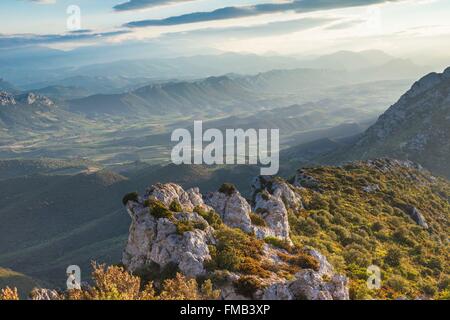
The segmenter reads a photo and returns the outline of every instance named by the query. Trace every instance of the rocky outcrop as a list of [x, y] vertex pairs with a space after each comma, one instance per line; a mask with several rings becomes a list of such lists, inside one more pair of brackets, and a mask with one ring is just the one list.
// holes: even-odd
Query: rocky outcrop
[[280, 283], [275, 283], [265, 289], [262, 298], [264, 300], [349, 300], [348, 279], [344, 276], [335, 274], [333, 268], [326, 258], [318, 252], [314, 250], [310, 250], [310, 254], [314, 256], [319, 262], [319, 269], [316, 271], [311, 269], [303, 270], [297, 273], [294, 280]]
[[207, 194], [204, 201], [217, 212], [221, 217], [224, 223], [231, 227], [240, 229], [248, 233], [253, 231], [253, 227], [250, 218], [251, 208], [246, 199], [242, 197], [238, 190], [230, 190], [232, 191], [227, 193], [219, 191]]
[[25, 94], [19, 95], [16, 98], [18, 102], [28, 105], [38, 104], [44, 106], [49, 107], [54, 106], [54, 102], [47, 97], [30, 92]]
[[429, 227], [427, 223], [425, 218], [420, 211], [420, 210], [415, 207], [407, 205], [408, 206], [404, 206], [404, 209], [406, 213], [410, 216], [412, 220], [425, 229], [428, 229]]
[[254, 211], [262, 217], [266, 223], [267, 227], [263, 227], [255, 228], [255, 232], [258, 237], [262, 238], [270, 236], [275, 237], [291, 242], [289, 235], [290, 229], [288, 218], [288, 210], [297, 210], [303, 207], [301, 199], [292, 189], [293, 187], [281, 179], [277, 178], [258, 177], [254, 180], [252, 185], [253, 193]]
[[[157, 184], [148, 189], [142, 198], [134, 194], [126, 197], [126, 208], [132, 220], [129, 237], [123, 256], [123, 264], [130, 272], [137, 272], [151, 265], [157, 265], [161, 268], [174, 265], [187, 277], [209, 276], [213, 271], [205, 267], [212, 258], [212, 250], [217, 250], [218, 241], [215, 237], [215, 230], [209, 223], [208, 212], [216, 211], [226, 225], [232, 228], [238, 228], [261, 239], [269, 236], [276, 237], [292, 244], [289, 234], [288, 211], [302, 209], [302, 202], [294, 187], [281, 179], [270, 179], [259, 177], [253, 181], [254, 209], [267, 225], [254, 225], [251, 218], [252, 208], [245, 198], [233, 187], [222, 188], [217, 192], [210, 193], [203, 198], [198, 189], [185, 190], [177, 184]], [[255, 289], [251, 296], [255, 299], [348, 299], [347, 279], [334, 273], [333, 268], [319, 252], [310, 249], [301, 254], [307, 254], [313, 261], [317, 261], [318, 267], [303, 269], [295, 266], [296, 270], [302, 269], [289, 280], [272, 271], [262, 278], [255, 274], [241, 274], [224, 270], [219, 270], [222, 274], [220, 287], [222, 299], [248, 299], [249, 297], [238, 290], [236, 284], [240, 282], [242, 277], [251, 278], [261, 285], [259, 289]], [[274, 268], [287, 267], [289, 258], [294, 258], [296, 253], [265, 243], [259, 259]]]
[[207, 210], [208, 208], [203, 201], [202, 196], [200, 193], [198, 188], [191, 188], [186, 191], [180, 186], [171, 182], [166, 184], [157, 184], [147, 189], [145, 194], [143, 198], [148, 199], [152, 197], [160, 201], [169, 208], [173, 202], [180, 204], [183, 210], [189, 212], [193, 210], [197, 205]]
[[62, 300], [62, 298], [60, 294], [55, 290], [40, 288], [35, 288], [30, 294], [30, 299], [33, 300], [49, 301], [50, 300]]
[[319, 186], [318, 180], [309, 175], [304, 171], [299, 169], [294, 177], [293, 185], [297, 187], [312, 188], [318, 188]]
[[[136, 271], [154, 263], [163, 268], [171, 263], [176, 265], [185, 275], [194, 277], [204, 273], [203, 263], [211, 257], [209, 253], [208, 244], [213, 243], [212, 229], [205, 220], [197, 213], [191, 211], [197, 206], [205, 206], [197, 189], [185, 191], [179, 186], [174, 184], [159, 184], [147, 189], [145, 200], [129, 201], [126, 206], [132, 221], [130, 228], [128, 241], [123, 256], [123, 263], [131, 271]], [[177, 200], [184, 212], [173, 212], [166, 209]]]

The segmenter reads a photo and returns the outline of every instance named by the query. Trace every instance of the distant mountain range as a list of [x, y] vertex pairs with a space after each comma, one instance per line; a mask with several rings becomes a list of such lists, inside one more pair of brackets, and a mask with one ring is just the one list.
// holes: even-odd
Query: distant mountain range
[[81, 129], [85, 121], [77, 115], [66, 111], [56, 105], [54, 101], [44, 96], [30, 92], [28, 93], [15, 95], [4, 91], [0, 91], [0, 139], [20, 137], [23, 140], [31, 137], [38, 132], [63, 132], [68, 129]]
[[[94, 93], [112, 93], [120, 87], [131, 89], [143, 84], [142, 79], [149, 79], [149, 81], [190, 80], [233, 73], [242, 75], [263, 73], [273, 70], [280, 70], [306, 68], [336, 70], [344, 71], [350, 73], [353, 78], [362, 78], [362, 73], [367, 77], [366, 81], [377, 80], [387, 80], [407, 78], [416, 78], [421, 74], [431, 71], [433, 67], [421, 67], [409, 60], [392, 56], [378, 50], [373, 50], [358, 52], [342, 51], [312, 59], [300, 58], [288, 56], [229, 53], [196, 55], [181, 57], [154, 58], [133, 57], [133, 55], [116, 55], [112, 52], [104, 53], [99, 60], [94, 57], [99, 54], [99, 50], [95, 50], [88, 53], [75, 50], [66, 52], [57, 50], [42, 48], [29, 48], [0, 51], [0, 75], [17, 86], [25, 90], [35, 90], [45, 87], [59, 85], [80, 87], [87, 89], [103, 89]], [[52, 66], [46, 68], [41, 66]], [[122, 59], [127, 56], [127, 60]]]
[[356, 70], [365, 69], [383, 65], [391, 61], [396, 59], [396, 58], [380, 50], [368, 50], [357, 52], [349, 51], [340, 51], [316, 58], [308, 62], [308, 66], [316, 68], [333, 69]]

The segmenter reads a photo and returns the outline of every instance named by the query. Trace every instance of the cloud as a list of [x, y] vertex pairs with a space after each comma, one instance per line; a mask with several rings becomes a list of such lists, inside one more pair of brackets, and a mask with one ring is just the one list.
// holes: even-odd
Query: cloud
[[117, 36], [131, 32], [128, 30], [122, 30], [99, 33], [92, 33], [87, 30], [81, 30], [79, 31], [61, 35], [55, 34], [40, 35], [32, 34], [8, 35], [4, 35], [0, 34], [0, 49], [8, 48], [21, 47], [35, 45], [40, 45], [60, 43], [68, 42], [83, 41], [102, 39]]
[[197, 12], [174, 16], [162, 19], [154, 19], [128, 22], [125, 26], [132, 28], [154, 26], [171, 26], [191, 23], [224, 20], [228, 19], [250, 17], [259, 15], [277, 13], [289, 11], [304, 12], [308, 12], [344, 8], [370, 5], [391, 2], [404, 1], [402, 0], [295, 0], [290, 2], [267, 3], [248, 6], [234, 6], [226, 7], [207, 12]]
[[322, 26], [331, 23], [336, 22], [337, 18], [314, 18], [309, 18], [295, 19], [291, 20], [271, 22], [269, 23], [251, 26], [242, 26], [219, 28], [206, 28], [183, 32], [177, 32], [164, 34], [166, 38], [176, 38], [181, 36], [190, 39], [197, 38], [198, 41], [208, 38], [212, 40], [220, 38], [232, 38], [236, 39], [239, 38], [262, 37], [273, 36], [292, 33], [306, 30]]
[[195, 1], [193, 0], [129, 0], [129, 1], [122, 3], [119, 4], [113, 7], [115, 11], [124, 11], [141, 9], [159, 6], [164, 5], [177, 3]]
[[33, 2], [43, 4], [51, 4], [56, 3], [56, 0], [28, 0], [29, 2]]

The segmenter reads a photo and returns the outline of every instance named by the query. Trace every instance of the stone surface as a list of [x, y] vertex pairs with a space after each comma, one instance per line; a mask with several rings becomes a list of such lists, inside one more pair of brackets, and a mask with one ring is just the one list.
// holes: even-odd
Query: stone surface
[[250, 217], [251, 209], [249, 204], [246, 199], [242, 197], [240, 193], [236, 191], [231, 194], [226, 194], [218, 191], [218, 192], [209, 193], [209, 194], [205, 196], [205, 200], [206, 204], [213, 208], [221, 217], [224, 223], [229, 226], [234, 228], [238, 228], [246, 232], [252, 232], [253, 229]]
[[[144, 268], [152, 263], [157, 263], [160, 267], [164, 267], [173, 262], [187, 276], [194, 277], [204, 273], [203, 263], [211, 258], [208, 248], [208, 244], [213, 242], [212, 231], [207, 222], [197, 212], [174, 213], [172, 218], [163, 218], [157, 219], [150, 214], [150, 210], [143, 203], [129, 202], [126, 206], [132, 220], [127, 244], [123, 254], [122, 262], [131, 272]], [[166, 185], [158, 185], [147, 194], [155, 197], [164, 203], [169, 203], [175, 198], [180, 199], [181, 206], [194, 207], [187, 193], [178, 186], [171, 184]], [[183, 222], [190, 222], [204, 226], [203, 230], [195, 229], [184, 232], [180, 234], [177, 230], [177, 224]]]
[[270, 236], [279, 238], [291, 242], [291, 240], [289, 236], [290, 228], [288, 220], [288, 210], [297, 210], [303, 207], [301, 199], [293, 190], [294, 187], [283, 180], [278, 178], [256, 177], [252, 184], [254, 207], [253, 208], [254, 212], [260, 215], [266, 223], [267, 227], [256, 227], [255, 230], [257, 237], [262, 238]]

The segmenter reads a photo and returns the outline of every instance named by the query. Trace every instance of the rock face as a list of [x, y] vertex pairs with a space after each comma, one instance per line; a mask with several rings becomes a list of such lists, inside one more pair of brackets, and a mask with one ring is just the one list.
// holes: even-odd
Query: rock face
[[407, 206], [406, 205], [405, 210], [407, 213], [411, 218], [413, 220], [420, 226], [426, 229], [430, 228], [429, 227], [426, 221], [424, 216], [422, 214], [416, 207], [411, 206]]
[[410, 160], [421, 164], [434, 173], [450, 177], [450, 166], [448, 162], [450, 151], [450, 68], [447, 68], [442, 74], [432, 73], [424, 77], [415, 83], [410, 90], [406, 93], [378, 119], [376, 123], [368, 129], [354, 145], [334, 156], [333, 162], [362, 159], [370, 159], [382, 157]]
[[[234, 189], [210, 193], [204, 199], [198, 189], [185, 190], [177, 184], [158, 184], [148, 188], [143, 197], [130, 196], [126, 208], [132, 220], [128, 241], [123, 254], [123, 263], [129, 271], [135, 272], [155, 264], [162, 268], [171, 265], [176, 265], [180, 271], [188, 277], [207, 276], [208, 272], [204, 265], [212, 259], [210, 248], [216, 246], [215, 231], [200, 213], [192, 211], [201, 208], [204, 212], [215, 210], [229, 227], [236, 228], [260, 238], [273, 236], [291, 243], [289, 235], [288, 210], [296, 210], [302, 207], [301, 198], [294, 192], [295, 187], [280, 179], [270, 179], [258, 177], [253, 182], [254, 196], [254, 210], [259, 212], [267, 226], [252, 225], [252, 206]], [[264, 279], [258, 279], [265, 285], [253, 293], [254, 299], [348, 299], [347, 279], [334, 273], [333, 269], [324, 256], [314, 250], [309, 250], [308, 255], [319, 263], [318, 269], [303, 269], [294, 275], [294, 279], [289, 281], [275, 273]], [[235, 285], [243, 275], [226, 271], [220, 288], [224, 299], [249, 299], [238, 292]], [[265, 243], [261, 259], [274, 266], [287, 264], [279, 257], [291, 254], [285, 250]]]
[[231, 227], [240, 229], [248, 233], [253, 231], [253, 227], [250, 218], [251, 208], [246, 199], [242, 197], [240, 193], [236, 190], [235, 190], [228, 194], [220, 191], [211, 193], [205, 196], [205, 202], [217, 212], [221, 217], [225, 224]]
[[309, 251], [319, 262], [320, 266], [318, 272], [310, 269], [304, 270], [297, 273], [294, 280], [282, 283], [275, 283], [264, 290], [262, 300], [349, 300], [348, 280], [345, 276], [339, 275], [334, 273], [333, 268], [329, 263], [325, 257], [315, 250]]
[[59, 294], [56, 290], [45, 289], [41, 288], [35, 288], [30, 294], [30, 299], [33, 300], [49, 301], [50, 300], [61, 300], [61, 298]]
[[266, 223], [267, 227], [265, 228], [256, 228], [255, 231], [257, 236], [261, 238], [270, 236], [275, 237], [291, 242], [289, 235], [290, 229], [288, 218], [288, 209], [297, 210], [302, 208], [301, 198], [292, 190], [293, 187], [286, 182], [278, 178], [259, 177], [254, 180], [252, 185], [254, 204], [254, 211], [262, 217]]
[[123, 263], [131, 271], [135, 271], [145, 267], [153, 263], [157, 263], [160, 267], [164, 267], [171, 263], [176, 264], [182, 273], [193, 278], [204, 273], [203, 263], [211, 258], [208, 247], [208, 243], [212, 242], [211, 231], [207, 229], [203, 230], [197, 229], [179, 234], [176, 223], [182, 221], [189, 221], [202, 224], [207, 227], [206, 221], [196, 213], [179, 213], [174, 215], [174, 222], [166, 218], [156, 219], [149, 214], [147, 210], [143, 210], [138, 213], [133, 213], [134, 208], [129, 211], [133, 221], [130, 230], [130, 236], [123, 257]]
[[182, 187], [176, 184], [169, 183], [167, 184], [158, 184], [147, 189], [144, 198], [149, 199], [147, 198], [153, 197], [160, 201], [168, 207], [174, 202], [178, 202], [181, 206], [183, 210], [188, 211], [192, 211], [197, 205], [205, 209], [209, 209], [204, 203], [201, 195], [198, 188], [192, 188], [184, 191]]

